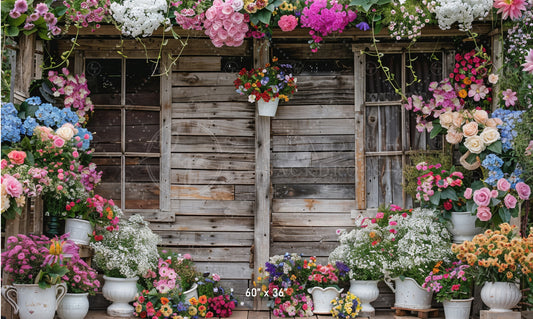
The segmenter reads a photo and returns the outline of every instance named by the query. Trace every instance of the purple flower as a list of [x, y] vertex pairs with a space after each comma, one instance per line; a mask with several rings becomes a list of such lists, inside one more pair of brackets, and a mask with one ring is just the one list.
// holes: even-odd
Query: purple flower
[[361, 22], [357, 24], [356, 27], [363, 31], [367, 31], [370, 30], [370, 25], [369, 27], [368, 23], [364, 22]]
[[28, 7], [26, 0], [17, 0], [14, 5], [14, 9], [13, 10], [18, 12], [20, 13], [24, 13], [27, 11]]
[[47, 13], [49, 9], [45, 3], [38, 3], [35, 7], [35, 13], [37, 13], [42, 16]]
[[269, 80], [269, 77], [263, 77], [265, 78], [261, 79], [261, 85], [263, 85], [263, 86], [267, 84], [268, 84]]

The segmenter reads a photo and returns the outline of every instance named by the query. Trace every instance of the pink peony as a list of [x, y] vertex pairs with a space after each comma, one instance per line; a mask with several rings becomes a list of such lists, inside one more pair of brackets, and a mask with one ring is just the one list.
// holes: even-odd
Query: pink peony
[[481, 206], [477, 208], [477, 217], [482, 221], [488, 221], [491, 219], [492, 215], [490, 211], [490, 208], [486, 206]]
[[491, 191], [487, 188], [485, 187], [478, 190], [474, 191], [473, 196], [474, 202], [479, 206], [488, 206], [492, 197]]
[[504, 199], [504, 203], [505, 205], [508, 209], [512, 209], [516, 207], [517, 200], [513, 195], [509, 194], [507, 194]]
[[526, 9], [526, 0], [495, 0], [493, 7], [499, 9], [496, 13], [502, 13], [502, 19], [506, 20], [509, 16], [513, 20], [519, 19], [522, 15], [522, 11]]
[[298, 23], [297, 19], [295, 16], [291, 15], [283, 15], [278, 22], [278, 26], [280, 27], [282, 31], [286, 32], [291, 31], [295, 29]]
[[525, 62], [526, 63], [522, 64], [524, 73], [525, 72], [528, 72], [532, 74], [533, 74], [533, 49], [530, 49], [528, 53], [525, 58]]
[[10, 160], [12, 164], [16, 164], [19, 165], [23, 164], [26, 157], [26, 153], [23, 151], [18, 151], [14, 150], [9, 153], [8, 152], [8, 157]]
[[472, 188], [467, 188], [464, 193], [464, 194], [465, 199], [471, 199], [472, 197], [472, 192], [473, 192]]
[[524, 200], [528, 200], [530, 196], [531, 192], [531, 190], [529, 186], [523, 182], [518, 182], [515, 187], [517, 192], [520, 199]]
[[497, 188], [498, 190], [506, 192], [507, 191], [510, 189], [511, 185], [505, 178], [500, 178], [497, 182]]
[[23, 187], [21, 183], [14, 177], [9, 175], [4, 175], [2, 183], [5, 187], [6, 192], [12, 197], [17, 198], [21, 196], [23, 192]]

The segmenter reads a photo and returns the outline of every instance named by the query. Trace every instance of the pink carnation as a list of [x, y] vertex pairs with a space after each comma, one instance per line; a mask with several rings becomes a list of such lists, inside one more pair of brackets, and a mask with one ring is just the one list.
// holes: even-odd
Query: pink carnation
[[298, 22], [296, 17], [292, 15], [283, 15], [278, 22], [278, 26], [282, 29], [281, 30], [286, 32], [294, 30], [296, 27]]

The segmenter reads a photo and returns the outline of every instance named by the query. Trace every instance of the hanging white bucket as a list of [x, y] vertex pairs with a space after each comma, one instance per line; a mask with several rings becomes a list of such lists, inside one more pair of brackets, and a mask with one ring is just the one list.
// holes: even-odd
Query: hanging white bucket
[[257, 101], [258, 112], [260, 116], [267, 116], [271, 117], [275, 116], [279, 102], [279, 98], [275, 98], [268, 101], [270, 102], [265, 102], [262, 98]]

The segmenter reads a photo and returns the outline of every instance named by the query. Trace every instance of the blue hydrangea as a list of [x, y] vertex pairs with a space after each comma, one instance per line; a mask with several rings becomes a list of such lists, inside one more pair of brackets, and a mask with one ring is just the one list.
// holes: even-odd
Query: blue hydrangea
[[31, 105], [40, 105], [42, 103], [40, 97], [31, 97], [27, 99], [26, 98], [26, 102]]
[[34, 131], [34, 130], [38, 125], [37, 121], [32, 117], [27, 117], [21, 127], [21, 134], [29, 136], [32, 136]]
[[[80, 137], [80, 141], [81, 145], [79, 148], [82, 150], [86, 150], [89, 149], [90, 145], [90, 143], [93, 139], [92, 133], [85, 128], [78, 128], [78, 133], [75, 135]], [[85, 137], [88, 137], [88, 139], [85, 139]]]
[[509, 177], [508, 180], [511, 184], [511, 188], [514, 189], [515, 189], [516, 184], [520, 182], [524, 182], [525, 181], [521, 178], [519, 177], [521, 176], [523, 172], [522, 168], [518, 165], [517, 166], [513, 172]]
[[69, 108], [65, 108], [61, 110], [62, 114], [62, 118], [61, 122], [56, 125], [59, 127], [66, 123], [71, 123], [75, 125], [79, 120], [79, 116]]
[[503, 124], [497, 126], [500, 132], [502, 145], [502, 150], [505, 151], [512, 150], [514, 145], [512, 145], [514, 138], [518, 135], [515, 129], [516, 123], [522, 122], [522, 113], [525, 111], [516, 111], [504, 109], [499, 108], [492, 113], [492, 118], [498, 118], [502, 120]]
[[497, 169], [489, 171], [488, 176], [484, 181], [487, 184], [494, 187], [499, 179], [504, 177], [504, 174], [502, 170], [498, 168]]
[[495, 170], [501, 168], [504, 163], [504, 162], [501, 158], [496, 155], [491, 153], [492, 154], [487, 155], [485, 159], [483, 160], [482, 165], [485, 168], [489, 170]]
[[0, 116], [1, 116], [1, 142], [17, 142], [21, 140], [21, 136], [20, 134], [22, 122], [20, 118], [17, 116], [18, 112], [12, 103], [8, 103], [2, 104]]

